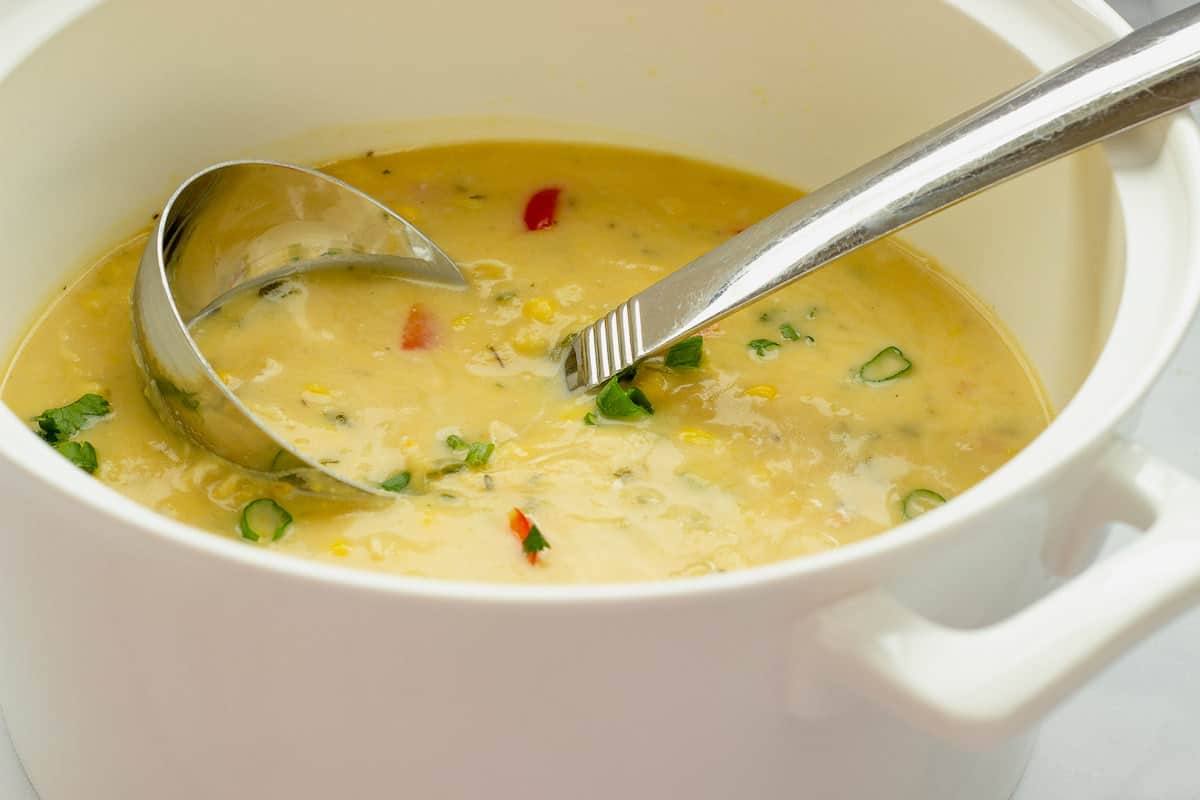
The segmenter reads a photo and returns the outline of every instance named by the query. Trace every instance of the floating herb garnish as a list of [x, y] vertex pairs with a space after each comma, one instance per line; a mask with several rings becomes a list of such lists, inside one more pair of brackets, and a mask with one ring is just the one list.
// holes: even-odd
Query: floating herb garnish
[[278, 541], [292, 523], [293, 519], [292, 515], [275, 501], [269, 498], [259, 498], [250, 502], [243, 508], [239, 522], [240, 535], [245, 539], [256, 542], [268, 535], [271, 541]]
[[653, 414], [653, 408], [647, 397], [639, 388], [633, 387], [627, 389], [620, 384], [619, 376], [609, 380], [600, 391], [596, 398], [597, 409], [603, 416], [613, 419], [628, 419], [644, 417]]
[[675, 369], [682, 368], [694, 368], [699, 366], [702, 358], [703, 336], [692, 336], [672, 346], [667, 352], [665, 358], [665, 365], [669, 368]]
[[905, 518], [911, 520], [945, 503], [946, 499], [938, 493], [924, 488], [911, 491], [902, 501], [902, 511]]
[[889, 381], [908, 373], [912, 368], [912, 363], [897, 346], [889, 346], [880, 351], [872, 358], [859, 368], [858, 377], [862, 380], [869, 383], [880, 383]]
[[777, 349], [781, 347], [780, 343], [770, 340], [760, 338], [749, 341], [747, 346], [754, 351], [757, 356], [764, 357], [770, 351]]

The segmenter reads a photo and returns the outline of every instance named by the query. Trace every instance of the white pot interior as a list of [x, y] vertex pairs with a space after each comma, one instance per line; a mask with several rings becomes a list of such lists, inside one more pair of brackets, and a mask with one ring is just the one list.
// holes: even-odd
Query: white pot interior
[[[10, 268], [0, 272], [0, 339], [10, 344], [63, 279], [105, 246], [149, 223], [151, 214], [180, 179], [211, 162], [248, 155], [312, 162], [364, 150], [404, 147], [431, 141], [494, 137], [576, 138], [629, 143], [693, 154], [813, 187], [1034, 73], [1032, 63], [963, 13], [996, 17], [1019, 26], [1022, 3], [999, 11], [982, 2], [961, 2], [962, 10], [937, 0], [708, 4], [682, 2], [584, 4], [526, 0], [503, 3], [406, 3], [342, 0], [335, 17], [324, 2], [297, 0], [282, 7], [268, 0], [226, 0], [165, 6], [144, 0], [113, 0], [66, 28], [0, 85], [0, 156], [5, 182], [0, 198], [0, 227]], [[1010, 184], [914, 228], [907, 237], [942, 262], [1005, 320], [1038, 369], [1056, 409], [1062, 407], [1081, 383], [1112, 325], [1122, 257], [1109, 168], [1095, 152], [1082, 154]], [[1051, 64], [1096, 33], [1081, 30], [1042, 47]]]

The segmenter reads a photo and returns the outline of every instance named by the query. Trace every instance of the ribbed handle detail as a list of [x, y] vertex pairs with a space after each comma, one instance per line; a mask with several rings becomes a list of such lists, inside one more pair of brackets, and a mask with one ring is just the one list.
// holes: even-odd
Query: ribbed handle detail
[[581, 331], [572, 346], [566, 365], [566, 373], [569, 388], [598, 385], [631, 366], [644, 354], [640, 308], [637, 297], [619, 306]]

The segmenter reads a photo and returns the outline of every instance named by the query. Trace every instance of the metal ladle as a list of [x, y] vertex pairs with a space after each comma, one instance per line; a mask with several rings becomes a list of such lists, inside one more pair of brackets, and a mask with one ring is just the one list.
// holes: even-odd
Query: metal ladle
[[331, 470], [275, 434], [219, 379], [189, 333], [189, 326], [233, 296], [297, 273], [326, 268], [364, 268], [443, 286], [466, 287], [466, 280], [454, 262], [414, 226], [382, 204], [349, 185], [317, 171], [271, 161], [237, 161], [211, 166], [185, 181], [165, 205], [139, 263], [132, 296], [135, 355], [146, 379], [146, 395], [160, 416], [206, 449], [251, 471], [287, 481], [310, 493], [353, 499], [385, 491]]
[[1009, 178], [1200, 99], [1200, 4], [1191, 6], [1037, 78], [926, 133], [782, 209], [629, 299], [580, 332], [566, 357], [564, 369], [568, 388], [596, 387], [642, 359], [660, 352], [717, 320], [806, 275], [837, 258]]
[[[845, 254], [1013, 176], [1175, 110], [1200, 98], [1200, 5], [1195, 5], [1117, 40], [938, 127], [777, 212], [621, 304], [582, 331], [566, 354], [564, 372], [568, 388], [596, 387], [628, 367]], [[169, 201], [141, 260], [133, 297], [135, 343], [151, 399], [163, 418], [215, 453], [251, 470], [289, 480], [309, 492], [351, 498], [383, 493], [377, 488], [338, 474], [279, 439], [216, 377], [188, 333], [187, 324], [231, 294], [303, 269], [368, 264], [419, 280], [461, 286], [466, 282], [451, 260], [410, 224], [361, 192], [320, 173], [270, 162], [237, 162], [213, 167], [188, 180]]]

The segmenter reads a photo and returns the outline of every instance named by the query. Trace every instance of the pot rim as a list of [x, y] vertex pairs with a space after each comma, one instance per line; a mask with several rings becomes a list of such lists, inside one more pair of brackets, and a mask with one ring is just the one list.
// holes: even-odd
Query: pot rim
[[[188, 555], [214, 557], [270, 573], [272, 577], [310, 581], [331, 588], [377, 592], [404, 597], [507, 604], [622, 603], [655, 600], [682, 600], [773, 587], [889, 559], [941, 542], [963, 527], [976, 523], [1097, 448], [1149, 390], [1180, 343], [1200, 303], [1200, 246], [1190, 245], [1182, 258], [1189, 285], [1177, 298], [1182, 314], [1159, 335], [1154, 351], [1117, 401], [1104, 403], [1104, 414], [1090, 413], [1078, 400], [1096, 394], [1093, 378], [1119, 357], [1110, 346], [1128, 299], [1128, 281], [1122, 289], [1117, 321], [1088, 377], [1064, 409], [1034, 441], [996, 471], [949, 504], [878, 535], [817, 554], [711, 575], [639, 582], [580, 584], [517, 584], [415, 577], [375, 572], [261, 549], [173, 520], [137, 503], [98, 481], [84, 479], [73, 465], [50, 453], [32, 431], [4, 405], [0, 424], [14, 429], [13, 436], [0, 436], [0, 456], [36, 481], [125, 527], [130, 535], [157, 537], [192, 551]], [[72, 0], [38, 18], [28, 7], [22, 23], [2, 39], [15, 41], [0, 64], [0, 79], [60, 28], [97, 4], [99, 0]], [[1174, 136], [1162, 152], [1173, 157], [1186, 191], [1183, 212], [1200, 222], [1200, 129], [1186, 111], [1171, 116]], [[1128, 31], [1130, 26], [1099, 0], [1073, 0], [1074, 10], [1116, 37]], [[1079, 418], [1084, 420], [1087, 434], [1066, 439], [1055, 435]], [[1121, 220], [1128, 220], [1128, 208], [1122, 208]]]

